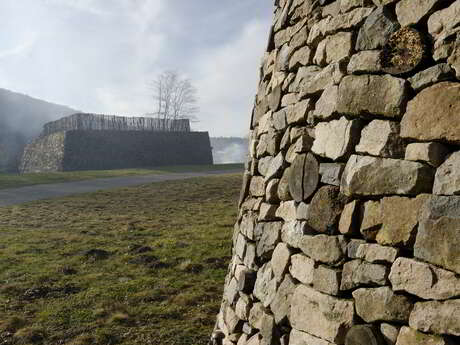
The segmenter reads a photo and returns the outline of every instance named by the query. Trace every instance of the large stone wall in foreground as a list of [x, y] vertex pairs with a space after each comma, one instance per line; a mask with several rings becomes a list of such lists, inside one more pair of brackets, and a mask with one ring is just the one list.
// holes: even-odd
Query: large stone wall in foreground
[[71, 130], [51, 134], [37, 139], [26, 147], [21, 164], [21, 172], [25, 173], [59, 171], [92, 170], [118, 169], [162, 166], [173, 165], [190, 165], [213, 164], [212, 154], [208, 132], [165, 132], [131, 131], [87, 130]]
[[230, 345], [325, 345], [336, 344], [359, 345], [433, 345], [460, 344], [460, 1], [424, 0], [280, 0], [276, 2], [274, 23], [261, 69], [261, 79], [251, 122], [250, 151], [233, 238], [233, 257], [226, 280], [223, 301], [211, 343]]

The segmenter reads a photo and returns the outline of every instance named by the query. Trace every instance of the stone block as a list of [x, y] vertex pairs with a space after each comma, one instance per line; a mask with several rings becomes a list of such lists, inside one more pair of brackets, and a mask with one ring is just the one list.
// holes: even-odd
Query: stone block
[[381, 72], [382, 68], [380, 58], [381, 51], [377, 50], [368, 50], [366, 51], [362, 51], [357, 53], [352, 56], [348, 65], [347, 70], [349, 74], [360, 74], [369, 73], [367, 74]]
[[315, 235], [317, 236], [304, 235], [301, 239], [299, 246], [303, 253], [316, 261], [331, 265], [338, 265], [345, 259], [347, 243], [343, 236]]
[[267, 263], [261, 267], [257, 273], [257, 278], [255, 283], [254, 292], [254, 296], [262, 303], [264, 307], [268, 307], [273, 300], [275, 296], [277, 289], [277, 283], [272, 270], [271, 263]]
[[440, 336], [425, 334], [405, 326], [401, 328], [399, 335], [397, 339], [396, 345], [454, 345], [454, 343], [447, 340]]
[[402, 0], [397, 3], [396, 8], [396, 13], [399, 23], [403, 26], [417, 25], [423, 18], [425, 18], [435, 10], [437, 5], [439, 4], [439, 0], [419, 0], [416, 7], [411, 0]]
[[333, 120], [329, 122], [322, 122], [317, 124], [315, 128], [315, 140], [313, 144], [312, 151], [317, 155], [335, 160], [343, 158], [350, 154], [352, 149], [356, 142], [356, 139], [359, 135], [361, 128], [360, 122], [357, 120], [347, 120], [344, 116], [338, 120]]
[[350, 290], [364, 285], [365, 286], [373, 285], [374, 286], [383, 286], [387, 284], [387, 280], [389, 269], [385, 265], [375, 264], [368, 263], [360, 260], [355, 260], [345, 263], [343, 268], [342, 279], [340, 287], [340, 290]]
[[354, 116], [365, 114], [377, 115], [389, 118], [400, 118], [407, 101], [408, 93], [408, 83], [403, 79], [393, 77], [389, 75], [380, 76], [374, 75], [354, 75], [344, 77], [340, 83], [339, 88], [337, 109], [339, 113], [348, 114]]
[[296, 254], [291, 257], [291, 265], [289, 269], [291, 275], [302, 283], [308, 285], [313, 284], [315, 264], [314, 260], [313, 260], [306, 256], [302, 254]]
[[360, 244], [357, 249], [356, 253], [356, 257], [360, 258], [372, 263], [393, 263], [399, 255], [399, 249], [391, 247], [378, 245], [379, 244], [368, 243]]
[[400, 128], [398, 122], [379, 120], [373, 120], [365, 127], [363, 129], [361, 133], [361, 138], [358, 145], [355, 147], [356, 152], [376, 156], [391, 158], [402, 158], [404, 155], [404, 146], [402, 140], [399, 135]]
[[385, 45], [393, 32], [397, 31], [400, 27], [400, 25], [391, 13], [386, 7], [379, 7], [372, 12], [366, 19], [359, 31], [356, 46], [356, 51], [369, 50], [381, 48]]
[[313, 117], [323, 120], [327, 120], [336, 114], [337, 110], [338, 86], [332, 84], [327, 86], [319, 99], [316, 103], [315, 108], [313, 112]]
[[433, 142], [427, 143], [412, 143], [406, 146], [405, 160], [424, 162], [434, 167], [440, 166], [444, 161], [449, 151], [447, 147], [439, 143]]
[[411, 328], [427, 333], [443, 334], [456, 336], [460, 336], [460, 299], [455, 299], [442, 302], [434, 301], [416, 303], [414, 309], [410, 315], [409, 324]]
[[319, 265], [314, 271], [312, 284], [314, 289], [323, 293], [336, 296], [339, 295], [342, 276], [342, 271], [339, 269], [333, 268], [323, 265]]
[[353, 301], [345, 300], [323, 294], [309, 287], [302, 285], [298, 285], [292, 297], [290, 319], [293, 329], [305, 332], [317, 337], [334, 343], [343, 344], [345, 336], [348, 330], [354, 323], [354, 305]]
[[359, 216], [360, 206], [359, 201], [355, 200], [345, 205], [340, 217], [339, 224], [338, 228], [340, 233], [346, 235], [351, 235], [355, 234], [359, 232]]
[[456, 277], [455, 273], [439, 268], [435, 266], [407, 258], [398, 258], [392, 266], [389, 278], [391, 282], [394, 291], [405, 291], [411, 294], [424, 299], [444, 300], [452, 298], [460, 295], [460, 278]]
[[290, 193], [295, 201], [300, 202], [311, 196], [315, 191], [319, 182], [319, 164], [315, 157], [311, 154], [298, 154], [290, 168], [290, 174], [288, 178]]
[[291, 306], [291, 302], [292, 296], [296, 287], [295, 283], [291, 276], [287, 274], [284, 279], [281, 283], [278, 289], [274, 299], [270, 305], [270, 307], [274, 315], [274, 320], [277, 325], [282, 324], [286, 324], [288, 320], [289, 313]]
[[378, 321], [401, 322], [406, 322], [409, 320], [409, 316], [413, 308], [413, 305], [407, 297], [395, 294], [389, 287], [380, 287], [378, 288], [364, 288], [356, 290], [353, 293], [357, 313], [365, 322], [370, 323]]
[[271, 256], [276, 246], [280, 239], [282, 224], [281, 222], [265, 222], [257, 224], [256, 229], [257, 232], [260, 233], [260, 237], [256, 235], [256, 238], [260, 238], [257, 243], [257, 256], [260, 257], [266, 257], [266, 258]]
[[368, 196], [391, 195], [414, 195], [422, 193], [431, 193], [432, 185], [434, 178], [434, 170], [420, 163], [394, 159], [352, 155], [348, 161], [343, 174], [341, 184], [341, 189], [344, 194], [351, 196]]
[[441, 165], [439, 167], [436, 172], [433, 190], [433, 193], [439, 195], [456, 195], [460, 194], [460, 150], [450, 155], [446, 161]]
[[412, 77], [408, 79], [413, 89], [418, 92], [425, 88], [442, 81], [448, 80], [453, 78], [454, 72], [450, 66], [446, 63], [441, 63], [419, 72]]
[[334, 345], [334, 343], [332, 343], [326, 340], [319, 338], [313, 336], [307, 333], [293, 329], [292, 329], [290, 333], [289, 341], [289, 345]]
[[422, 260], [455, 272], [460, 275], [460, 236], [458, 236], [460, 229], [460, 197], [454, 196], [449, 197], [432, 197], [430, 201], [426, 206], [420, 222], [415, 244], [414, 249], [414, 256]]
[[319, 169], [319, 173], [321, 177], [321, 181], [322, 183], [331, 185], [336, 186], [340, 186], [340, 184], [342, 173], [344, 169], [345, 165], [340, 163], [320, 163]]
[[386, 345], [395, 345], [397, 341], [398, 336], [400, 332], [400, 328], [401, 327], [386, 323], [381, 323], [380, 328], [381, 333], [383, 336]]
[[423, 90], [413, 99], [409, 102], [401, 123], [401, 137], [424, 141], [443, 141], [449, 143], [456, 144], [460, 144], [460, 121], [452, 121], [460, 111], [460, 102], [458, 95], [460, 92], [460, 84], [451, 82], [441, 82]]
[[290, 257], [292, 253], [288, 246], [284, 243], [278, 243], [274, 251], [271, 259], [271, 263], [274, 275], [276, 279], [280, 282], [283, 278], [284, 275], [288, 268], [290, 261]]

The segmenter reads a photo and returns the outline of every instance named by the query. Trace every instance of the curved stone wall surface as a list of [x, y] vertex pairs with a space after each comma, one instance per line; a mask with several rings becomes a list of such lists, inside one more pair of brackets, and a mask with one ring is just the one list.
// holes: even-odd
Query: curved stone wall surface
[[223, 301], [211, 343], [230, 345], [325, 345], [336, 344], [359, 345], [425, 345], [460, 344], [460, 0], [277, 0], [274, 23], [262, 64], [260, 84], [251, 121], [250, 156], [244, 178], [233, 242], [233, 256], [226, 282]]

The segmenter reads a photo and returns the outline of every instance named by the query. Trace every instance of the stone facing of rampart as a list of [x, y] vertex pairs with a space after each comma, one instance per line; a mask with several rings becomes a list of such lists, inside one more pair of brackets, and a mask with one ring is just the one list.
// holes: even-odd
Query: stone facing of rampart
[[213, 163], [210, 141], [208, 132], [167, 132], [99, 130], [70, 130], [55, 133], [38, 138], [26, 146], [21, 162], [20, 171], [24, 173], [63, 171], [119, 169], [177, 165], [205, 165]]
[[460, 0], [314, 0], [277, 0], [275, 4], [274, 22], [260, 72], [261, 77], [251, 122], [249, 159], [246, 167], [233, 239], [233, 256], [226, 279], [222, 305], [210, 343], [229, 345], [433, 345], [460, 344]]

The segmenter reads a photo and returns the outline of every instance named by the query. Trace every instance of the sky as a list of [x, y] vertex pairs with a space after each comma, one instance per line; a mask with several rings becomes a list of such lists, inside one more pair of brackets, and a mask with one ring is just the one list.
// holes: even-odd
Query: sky
[[248, 134], [250, 115], [258, 82], [260, 62], [266, 45], [273, 12], [273, 1], [268, 0], [0, 0], [0, 87], [87, 112], [133, 116], [140, 116], [155, 110], [149, 83], [165, 70], [174, 70], [189, 78], [198, 90], [199, 122], [192, 124], [194, 130], [209, 131], [212, 136], [243, 136]]

